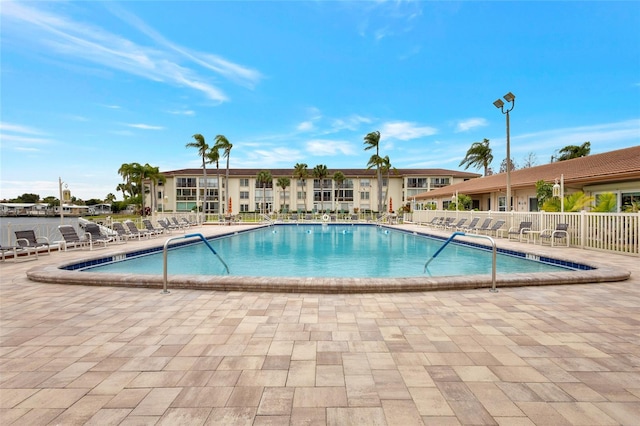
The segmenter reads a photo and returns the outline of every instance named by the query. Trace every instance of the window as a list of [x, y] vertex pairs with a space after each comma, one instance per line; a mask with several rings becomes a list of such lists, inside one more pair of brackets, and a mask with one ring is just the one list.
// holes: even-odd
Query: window
[[431, 184], [432, 188], [440, 188], [446, 186], [450, 184], [450, 179], [448, 178], [431, 178]]
[[297, 198], [298, 200], [302, 200], [306, 199], [306, 192], [304, 191], [298, 191], [297, 194]]
[[369, 192], [360, 192], [360, 199], [363, 200], [368, 200], [370, 199], [369, 194]]
[[427, 188], [428, 186], [428, 179], [426, 178], [407, 178], [407, 187], [410, 188]]
[[240, 204], [240, 212], [249, 212], [249, 204]]
[[177, 178], [176, 181], [176, 186], [179, 188], [186, 188], [184, 187], [191, 188], [195, 188], [196, 186], [196, 178]]
[[249, 187], [249, 179], [247, 178], [241, 178], [239, 179], [240, 183], [240, 187]]
[[640, 192], [622, 192], [621, 195], [621, 199], [622, 211], [627, 211], [627, 210], [631, 211], [635, 202], [636, 206], [640, 201]]
[[249, 199], [249, 191], [240, 191], [240, 199]]
[[[207, 187], [210, 188], [214, 188], [218, 187], [218, 182], [217, 177], [207, 177]], [[199, 178], [198, 181], [199, 187], [204, 188], [204, 178]]]
[[365, 187], [370, 187], [370, 180], [368, 179], [361, 179], [360, 182], [360, 186], [364, 188]]

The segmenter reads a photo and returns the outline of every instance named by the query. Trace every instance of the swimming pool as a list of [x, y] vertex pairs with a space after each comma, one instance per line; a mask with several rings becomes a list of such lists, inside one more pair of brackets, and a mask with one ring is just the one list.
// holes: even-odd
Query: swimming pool
[[[306, 225], [277, 225], [212, 239], [208, 242], [229, 267], [229, 274], [236, 276], [263, 277], [394, 278], [424, 276], [424, 263], [444, 244], [442, 239], [371, 225]], [[479, 245], [455, 243], [449, 245], [436, 260], [429, 265], [426, 276], [441, 276], [490, 274], [492, 270], [492, 252], [485, 249], [478, 249]], [[168, 273], [172, 275], [193, 274], [211, 276], [226, 276], [226, 269], [204, 243], [200, 242], [181, 246], [170, 250], [168, 256]], [[128, 259], [82, 268], [82, 270], [103, 273], [160, 274], [164, 271], [162, 251], [132, 255]], [[499, 274], [556, 272], [571, 269], [548, 261], [534, 260], [512, 252], [499, 254], [497, 258], [497, 270]]]

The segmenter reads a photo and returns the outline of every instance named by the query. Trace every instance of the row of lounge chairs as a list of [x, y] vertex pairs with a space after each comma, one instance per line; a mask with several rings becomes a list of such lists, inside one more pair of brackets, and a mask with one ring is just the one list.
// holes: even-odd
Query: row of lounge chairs
[[[539, 231], [532, 231], [532, 221], [523, 221], [516, 227], [512, 227], [506, 230], [508, 240], [529, 241], [537, 236], [541, 244], [547, 243], [554, 247], [558, 243], [563, 243], [569, 246], [569, 241], [568, 224], [564, 223], [558, 223], [554, 229], [546, 229]], [[480, 218], [476, 217], [466, 224], [467, 219], [463, 218], [455, 222], [455, 218], [435, 217], [425, 225], [438, 229], [449, 230], [477, 234], [493, 235], [497, 236], [499, 232], [504, 231], [503, 227], [506, 222], [503, 220], [496, 220], [494, 223], [492, 218], [486, 218], [479, 226]]]

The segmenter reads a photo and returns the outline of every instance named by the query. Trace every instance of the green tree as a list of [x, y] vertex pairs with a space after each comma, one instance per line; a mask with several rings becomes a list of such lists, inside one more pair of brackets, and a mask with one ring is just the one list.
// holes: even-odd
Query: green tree
[[613, 193], [609, 192], [607, 193], [602, 193], [597, 195], [596, 202], [596, 207], [591, 211], [596, 212], [616, 212], [617, 208], [617, 196]]
[[333, 179], [336, 184], [338, 188], [337, 192], [337, 196], [336, 198], [338, 204], [340, 201], [340, 197], [339, 197], [342, 186], [346, 178], [343, 172], [339, 171], [336, 171], [333, 176]]
[[37, 194], [29, 193], [25, 193], [17, 197], [15, 202], [20, 203], [36, 203], [40, 200], [40, 196]]
[[111, 204], [116, 200], [116, 196], [112, 193], [110, 193], [106, 195], [104, 201], [106, 203]]
[[136, 173], [138, 173], [140, 166], [138, 163], [123, 163], [118, 170], [118, 174], [120, 174], [125, 182], [117, 187], [123, 192], [123, 198], [127, 198], [126, 192], [130, 197], [134, 197], [136, 194], [135, 184], [137, 181]]
[[324, 199], [323, 195], [324, 185], [324, 180], [328, 174], [327, 165], [320, 164], [315, 166], [313, 170], [313, 174], [314, 178], [318, 179], [320, 184], [321, 206], [321, 211], [325, 212], [324, 211]]
[[[504, 158], [500, 166], [499, 173], [505, 173], [507, 170], [507, 158]], [[512, 158], [510, 161], [510, 171], [518, 170], [517, 169], [518, 167], [516, 163], [515, 163]]]
[[553, 195], [553, 184], [545, 182], [544, 180], [538, 180], [535, 185], [536, 185], [536, 196], [539, 206], [543, 206], [547, 200], [551, 199]]
[[186, 146], [188, 148], [195, 148], [198, 150], [198, 154], [202, 159], [202, 163], [204, 183], [204, 193], [202, 201], [203, 209], [206, 219], [207, 193], [208, 184], [207, 179], [206, 164], [207, 154], [209, 147], [205, 141], [204, 135], [199, 134], [195, 134], [191, 137], [196, 141], [187, 143]]
[[[590, 209], [594, 201], [594, 196], [588, 196], [581, 191], [579, 191], [569, 194], [564, 197], [564, 212], [577, 212]], [[561, 202], [559, 197], [551, 197], [543, 204], [542, 209], [547, 212], [561, 212]]]
[[277, 180], [277, 186], [281, 188], [283, 191], [283, 202], [281, 206], [281, 212], [286, 212], [285, 204], [286, 200], [286, 188], [290, 186], [291, 181], [290, 178], [286, 177], [279, 177]]
[[559, 150], [557, 156], [552, 156], [552, 162], [557, 161], [565, 161], [570, 159], [584, 157], [590, 155], [590, 142], [588, 141], [580, 145], [569, 145]]
[[302, 187], [304, 196], [304, 206], [305, 212], [307, 211], [306, 192], [306, 181], [309, 176], [308, 165], [304, 163], [296, 163], [294, 169], [293, 178], [302, 183]]
[[377, 195], [378, 197], [378, 213], [381, 213], [383, 208], [382, 197], [382, 187], [381, 166], [382, 162], [379, 153], [379, 148], [381, 136], [379, 131], [369, 132], [364, 138], [365, 150], [375, 149], [376, 153], [369, 159], [368, 165], [375, 166], [376, 168], [376, 175], [378, 187]]
[[273, 180], [271, 172], [267, 170], [262, 170], [257, 174], [256, 181], [263, 189], [263, 197], [260, 212], [265, 215], [266, 199], [266, 186], [272, 186], [272, 180]]
[[[206, 155], [206, 160], [207, 164], [215, 163], [216, 167], [217, 177], [218, 205], [217, 210], [219, 215], [222, 211], [222, 187], [220, 179], [220, 172], [219, 165], [220, 153], [216, 145], [212, 146]], [[224, 200], [225, 202], [228, 200]]]
[[476, 168], [484, 167], [484, 176], [488, 176], [489, 167], [493, 159], [492, 150], [489, 145], [490, 140], [485, 138], [482, 142], [474, 142], [468, 150], [464, 159], [460, 162], [459, 166], [465, 165], [465, 170], [472, 166]]
[[159, 168], [152, 166], [147, 163], [143, 167], [143, 179], [150, 181], [150, 194], [151, 204], [150, 208], [155, 211], [157, 208], [157, 195], [156, 186], [160, 183], [166, 183], [166, 177], [160, 173]]
[[217, 135], [215, 138], [215, 143], [214, 147], [219, 150], [222, 150], [223, 154], [223, 158], [226, 158], [226, 165], [225, 188], [225, 201], [229, 195], [229, 170], [230, 156], [230, 152], [233, 146], [229, 141], [224, 135]]

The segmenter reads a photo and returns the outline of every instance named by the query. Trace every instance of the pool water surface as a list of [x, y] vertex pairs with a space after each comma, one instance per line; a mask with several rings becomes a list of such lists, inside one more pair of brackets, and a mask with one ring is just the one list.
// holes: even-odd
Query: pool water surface
[[[208, 240], [210, 244], [229, 267], [230, 275], [235, 276], [266, 277], [320, 277], [383, 278], [491, 274], [492, 254], [490, 250], [484, 250], [452, 242], [429, 264], [429, 268], [424, 272], [424, 264], [445, 242], [441, 239], [370, 225], [320, 225], [300, 224], [296, 225], [277, 225]], [[227, 275], [226, 270], [220, 261], [203, 242], [170, 249], [168, 255], [168, 274]], [[163, 274], [163, 255], [159, 252], [83, 269], [92, 272], [146, 274]], [[556, 265], [528, 259], [524, 256], [497, 254], [497, 274], [551, 272], [566, 271], [571, 269]]]

